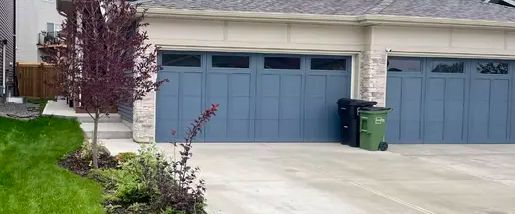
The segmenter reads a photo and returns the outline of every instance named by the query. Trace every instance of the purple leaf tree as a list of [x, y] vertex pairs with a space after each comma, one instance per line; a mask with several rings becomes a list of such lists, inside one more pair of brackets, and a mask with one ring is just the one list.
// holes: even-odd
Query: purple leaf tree
[[144, 28], [147, 24], [143, 22], [144, 12], [138, 11], [137, 6], [125, 0], [72, 0], [73, 6], [62, 26], [60, 37], [63, 42], [63, 47], [56, 50], [47, 61], [56, 65], [58, 69], [58, 88], [72, 100], [79, 104], [94, 120], [94, 130], [92, 142], [93, 154], [93, 166], [98, 169], [98, 123], [100, 118], [107, 115], [117, 106], [122, 103], [131, 103], [144, 97], [147, 93], [157, 90], [163, 81], [155, 82], [152, 77], [158, 70], [156, 48], [148, 43], [148, 36]]

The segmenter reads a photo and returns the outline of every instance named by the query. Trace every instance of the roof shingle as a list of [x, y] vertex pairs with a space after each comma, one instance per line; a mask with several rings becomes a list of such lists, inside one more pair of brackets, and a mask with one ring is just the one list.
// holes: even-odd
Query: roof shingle
[[260, 12], [283, 13], [337, 15], [365, 15], [369, 14], [380, 15], [392, 15], [444, 18], [500, 21], [515, 22], [515, 8], [508, 7], [496, 4], [484, 3], [484, 0], [142, 0], [143, 7], [151, 8], [164, 8], [196, 10], [234, 11], [249, 12]]

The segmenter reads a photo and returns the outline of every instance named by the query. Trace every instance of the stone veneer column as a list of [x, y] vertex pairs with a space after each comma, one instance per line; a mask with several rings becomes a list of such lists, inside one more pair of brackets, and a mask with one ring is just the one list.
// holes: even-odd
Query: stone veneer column
[[[133, 135], [133, 140], [139, 143], [150, 143], [155, 142], [155, 128], [156, 96], [156, 91], [151, 91], [141, 100], [134, 102], [133, 111], [133, 125], [132, 129]], [[157, 80], [157, 73], [152, 75], [152, 80], [155, 81]], [[155, 47], [147, 50], [149, 54], [155, 51]]]
[[141, 100], [135, 101], [133, 109], [133, 138], [136, 142], [141, 143], [147, 143], [154, 142], [155, 138], [155, 104], [156, 104], [155, 100], [156, 92], [150, 92]]
[[368, 50], [362, 52], [360, 59], [360, 70], [359, 79], [360, 83], [359, 88], [359, 94], [361, 99], [366, 100], [379, 102], [377, 106], [385, 106], [386, 100], [385, 101], [386, 91], [386, 81], [387, 59], [387, 53], [383, 50], [379, 51], [375, 50]]

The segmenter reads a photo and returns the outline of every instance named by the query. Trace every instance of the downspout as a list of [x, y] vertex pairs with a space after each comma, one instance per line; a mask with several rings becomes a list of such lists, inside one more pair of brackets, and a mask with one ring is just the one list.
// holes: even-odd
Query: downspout
[[2, 40], [2, 95], [5, 95], [6, 93], [6, 53], [7, 39], [3, 39], [5, 40]]
[[17, 13], [16, 12], [16, 8], [17, 6], [16, 1], [13, 1], [13, 9], [14, 13], [13, 18], [13, 50], [13, 66], [12, 64], [13, 72], [13, 85], [14, 87], [12, 91], [12, 96], [18, 96], [19, 94], [18, 82], [17, 75], [17, 45], [16, 47], [17, 42], [17, 38], [16, 23], [17, 19], [16, 17]]

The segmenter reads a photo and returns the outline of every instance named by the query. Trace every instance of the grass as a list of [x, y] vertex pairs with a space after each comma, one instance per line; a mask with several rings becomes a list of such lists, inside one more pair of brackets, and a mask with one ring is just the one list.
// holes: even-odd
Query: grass
[[101, 203], [102, 199], [102, 191], [101, 186], [91, 180], [79, 176], [59, 167], [58, 162], [63, 156], [79, 148], [83, 141], [83, 135], [77, 121], [47, 117], [42, 117], [38, 119], [29, 121], [19, 121], [0, 117], [0, 213], [104, 213]]

